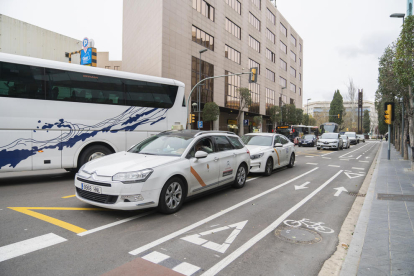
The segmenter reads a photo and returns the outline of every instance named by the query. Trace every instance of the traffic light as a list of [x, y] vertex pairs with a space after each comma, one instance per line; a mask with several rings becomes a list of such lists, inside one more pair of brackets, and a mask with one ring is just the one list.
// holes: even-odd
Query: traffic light
[[384, 114], [385, 118], [385, 123], [390, 125], [391, 123], [392, 125], [392, 105], [389, 103], [385, 105], [384, 111], [385, 115]]
[[338, 120], [340, 118], [340, 114], [338, 114]]
[[257, 83], [257, 77], [258, 71], [258, 67], [254, 67], [250, 69], [250, 72], [249, 83]]
[[192, 123], [196, 122], [195, 121], [195, 114], [190, 114], [189, 122]]

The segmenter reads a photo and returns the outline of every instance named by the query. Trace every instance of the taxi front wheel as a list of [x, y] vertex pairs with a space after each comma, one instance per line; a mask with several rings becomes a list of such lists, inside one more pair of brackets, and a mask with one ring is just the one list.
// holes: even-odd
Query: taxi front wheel
[[236, 177], [233, 184], [233, 187], [237, 189], [244, 187], [246, 181], [247, 171], [246, 166], [243, 164], [241, 164], [238, 168], [237, 170]]
[[158, 208], [159, 212], [166, 214], [171, 214], [177, 212], [182, 206], [184, 200], [185, 190], [185, 186], [182, 180], [178, 177], [172, 177], [167, 181], [162, 190], [160, 196]]

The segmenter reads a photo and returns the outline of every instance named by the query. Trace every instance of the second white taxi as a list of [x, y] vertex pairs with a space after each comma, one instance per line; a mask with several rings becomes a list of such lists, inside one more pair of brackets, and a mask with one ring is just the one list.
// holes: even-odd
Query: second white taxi
[[274, 169], [285, 166], [290, 168], [294, 166], [295, 158], [295, 150], [294, 143], [290, 142], [288, 138], [280, 134], [268, 133], [251, 133], [243, 136], [242, 140], [250, 152], [251, 166], [250, 172], [255, 173], [264, 173], [264, 175], [269, 176]]
[[96, 206], [113, 209], [130, 210], [157, 207], [160, 212], [168, 214], [178, 211], [186, 198], [229, 184], [236, 188], [241, 188], [245, 185], [246, 177], [249, 172], [250, 164], [250, 157], [248, 149], [244, 146], [239, 137], [230, 132], [215, 132], [205, 131], [184, 130], [180, 131], [167, 131], [151, 137], [134, 146], [130, 150], [109, 155], [86, 163], [75, 176], [76, 195], [79, 200]]

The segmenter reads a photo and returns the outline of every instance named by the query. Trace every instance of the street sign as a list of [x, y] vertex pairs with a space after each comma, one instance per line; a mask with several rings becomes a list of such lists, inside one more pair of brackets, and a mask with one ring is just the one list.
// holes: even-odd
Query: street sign
[[85, 37], [82, 42], [82, 46], [85, 53], [86, 53], [88, 47], [89, 41], [87, 37]]
[[244, 127], [245, 126], [248, 126], [249, 124], [249, 120], [247, 119], [246, 118], [243, 122]]
[[92, 48], [88, 48], [85, 52], [83, 51], [81, 51], [81, 65], [91, 65], [92, 63]]
[[203, 128], [203, 121], [199, 121], [197, 122], [198, 128]]

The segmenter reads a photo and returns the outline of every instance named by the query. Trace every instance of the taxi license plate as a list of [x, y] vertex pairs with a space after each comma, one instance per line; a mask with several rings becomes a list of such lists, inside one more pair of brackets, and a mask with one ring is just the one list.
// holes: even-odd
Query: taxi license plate
[[83, 190], [99, 194], [102, 194], [102, 188], [98, 186], [89, 184], [81, 183], [82, 187], [82, 191]]

